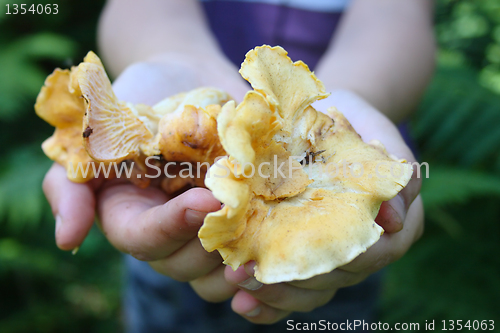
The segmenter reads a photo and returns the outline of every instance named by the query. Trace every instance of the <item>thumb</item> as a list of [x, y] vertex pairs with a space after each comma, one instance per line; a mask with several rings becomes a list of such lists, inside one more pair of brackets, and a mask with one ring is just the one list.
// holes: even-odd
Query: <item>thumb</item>
[[135, 257], [140, 260], [156, 260], [168, 256], [196, 236], [206, 214], [212, 211], [220, 209], [220, 203], [209, 190], [198, 188], [192, 189], [168, 201], [164, 193], [158, 189], [152, 188], [140, 189], [132, 185], [126, 185], [114, 186], [104, 190], [100, 197], [98, 211], [101, 218], [101, 227], [110, 242], [118, 249]]
[[399, 193], [397, 196], [388, 201], [382, 203], [378, 214], [375, 220], [384, 230], [387, 233], [394, 233], [399, 231], [403, 229], [404, 221], [406, 217], [407, 210], [403, 195]]

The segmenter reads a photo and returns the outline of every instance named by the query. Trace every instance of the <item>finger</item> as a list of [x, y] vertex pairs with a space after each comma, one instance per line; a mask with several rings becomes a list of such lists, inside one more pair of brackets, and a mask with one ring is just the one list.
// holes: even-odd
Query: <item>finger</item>
[[404, 227], [400, 232], [392, 234], [383, 234], [380, 239], [364, 253], [359, 256], [350, 263], [341, 267], [342, 270], [353, 272], [374, 272], [399, 259], [422, 234], [424, 225], [423, 206], [422, 201], [419, 195], [409, 208]]
[[103, 231], [111, 243], [120, 250], [130, 254], [140, 260], [157, 260], [168, 256], [195, 237], [207, 213], [220, 209], [220, 202], [214, 198], [210, 191], [200, 188], [192, 189], [171, 200], [159, 189], [153, 188], [140, 189], [133, 185], [120, 185], [106, 187], [99, 195], [99, 201], [98, 211], [101, 218], [101, 224]]
[[234, 296], [239, 289], [238, 287], [230, 284], [225, 280], [224, 275], [225, 265], [219, 263], [218, 267], [208, 274], [189, 282], [193, 289], [200, 297], [206, 301], [215, 303], [224, 301]]
[[[397, 196], [386, 202], [383, 202], [381, 206], [378, 214], [375, 220], [384, 230], [387, 233], [393, 233], [401, 231], [404, 225], [409, 207], [413, 202], [419, 193], [421, 186], [421, 179], [417, 177], [417, 173], [413, 171], [412, 177], [407, 185], [399, 192]], [[414, 170], [417, 166], [412, 165]]]
[[56, 220], [56, 242], [58, 247], [63, 250], [71, 250], [81, 245], [93, 224], [95, 213], [95, 205], [94, 188], [96, 185], [94, 181], [82, 184], [72, 182], [67, 178], [66, 171], [61, 165], [54, 163], [46, 175], [43, 182], [43, 190], [46, 196]]
[[239, 290], [232, 299], [231, 306], [233, 311], [239, 314], [249, 321], [256, 324], [272, 324], [281, 320], [291, 314], [291, 312], [277, 309], [261, 302], [244, 290]]
[[[390, 200], [382, 203], [378, 214], [375, 220], [384, 230], [387, 233], [394, 233], [402, 230], [405, 222], [408, 209], [415, 199], [420, 191], [421, 185], [421, 179], [417, 178], [416, 172], [413, 172], [412, 177], [407, 185], [397, 196]], [[413, 166], [414, 170], [415, 166]]]
[[404, 204], [400, 195], [399, 194], [394, 198], [390, 200], [397, 201], [401, 201], [401, 203], [388, 201], [381, 204], [377, 217], [375, 218], [375, 222], [383, 228], [385, 233], [395, 233], [401, 231], [403, 228], [403, 223], [406, 216], [406, 209]]
[[286, 283], [282, 283], [267, 285], [258, 282], [253, 276], [253, 272], [252, 263], [246, 265], [248, 272], [242, 267], [235, 271], [226, 267], [225, 274], [225, 278], [230, 284], [237, 285], [255, 298], [268, 305], [274, 308], [286, 311], [293, 311], [308, 312], [318, 307], [327, 303], [333, 296], [336, 290], [320, 290], [302, 289]]
[[192, 239], [178, 250], [166, 258], [151, 262], [149, 263], [157, 272], [170, 277], [175, 280], [185, 282], [194, 280], [209, 273], [222, 264], [222, 259], [218, 252], [214, 251], [210, 253], [205, 250], [202, 246], [199, 238], [196, 237]]

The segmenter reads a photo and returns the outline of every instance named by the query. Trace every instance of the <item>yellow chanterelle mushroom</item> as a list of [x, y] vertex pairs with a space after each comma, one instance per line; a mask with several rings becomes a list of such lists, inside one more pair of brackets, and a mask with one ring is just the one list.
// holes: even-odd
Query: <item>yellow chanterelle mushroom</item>
[[[222, 209], [207, 216], [198, 234], [206, 251], [218, 250], [226, 263], [235, 269], [251, 260], [256, 261], [255, 272], [256, 279], [264, 283], [272, 283], [306, 279], [316, 275], [329, 272], [341, 265], [348, 263], [378, 240], [383, 231], [374, 221], [382, 202], [391, 199], [407, 184], [411, 176], [411, 168], [404, 160], [394, 161], [383, 149], [364, 143], [343, 115], [334, 108], [330, 109], [331, 117], [315, 110], [310, 104], [327, 96], [323, 85], [302, 61], [293, 63], [281, 47], [262, 46], [249, 52], [240, 70], [241, 75], [252, 84], [254, 91], [248, 92], [243, 102], [237, 106], [232, 102], [226, 104], [217, 118], [219, 135], [222, 145], [229, 156], [220, 160], [211, 167], [205, 181], [207, 186], [224, 205]], [[362, 168], [364, 172], [359, 176], [359, 170], [351, 170], [355, 177], [333, 168], [344, 164], [348, 167]], [[373, 177], [377, 166], [379, 177]]]
[[[378, 240], [383, 231], [374, 221], [382, 202], [393, 198], [409, 182], [412, 172], [411, 166], [389, 155], [381, 144], [366, 144], [341, 113], [332, 107], [328, 116], [315, 110], [310, 104], [328, 96], [323, 85], [302, 61], [292, 62], [281, 47], [262, 46], [249, 51], [239, 73], [251, 83], [254, 90], [247, 93], [242, 103], [237, 105], [227, 93], [213, 88], [201, 88], [167, 98], [153, 106], [128, 103], [117, 99], [100, 59], [91, 51], [82, 63], [70, 71], [57, 69], [47, 79], [38, 97], [35, 108], [38, 115], [56, 128], [54, 135], [43, 143], [44, 153], [67, 168], [69, 180], [85, 182], [94, 176], [91, 168], [87, 175], [70, 173], [70, 165], [127, 161], [137, 162], [139, 168], [134, 174], [149, 172], [143, 163], [148, 156], [158, 157], [157, 164], [163, 166], [167, 162], [203, 163], [211, 165], [207, 173], [199, 178], [163, 178], [161, 185], [166, 192], [173, 193], [189, 185], [203, 186], [203, 182], [224, 205], [219, 211], [208, 214], [199, 232], [201, 243], [207, 251], [219, 250], [225, 263], [234, 269], [254, 259], [256, 279], [264, 283], [273, 283], [305, 279], [328, 272], [351, 261]], [[136, 181], [137, 186], [149, 186], [149, 181]], [[178, 166], [173, 171], [180, 174], [182, 167]]]

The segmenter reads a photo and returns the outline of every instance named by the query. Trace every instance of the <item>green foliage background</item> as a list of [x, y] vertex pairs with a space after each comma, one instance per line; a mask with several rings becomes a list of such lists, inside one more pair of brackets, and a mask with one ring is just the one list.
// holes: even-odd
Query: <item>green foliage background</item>
[[[56, 67], [66, 68], [79, 63], [88, 50], [95, 49], [95, 33], [98, 16], [104, 1], [10, 1], [0, 0], [0, 210], [0, 332], [120, 332], [121, 266], [119, 253], [112, 248], [98, 230], [93, 229], [77, 255], [58, 250], [54, 241], [54, 219], [41, 190], [43, 176], [51, 164], [40, 149], [41, 142], [53, 133], [53, 128], [37, 117], [33, 109], [34, 101], [46, 77]], [[59, 13], [55, 15], [6, 15], [6, 4], [10, 4], [12, 13], [12, 3], [25, 3], [27, 8], [32, 4], [59, 4]]]
[[381, 316], [381, 320], [392, 322], [417, 322], [449, 320], [495, 320], [500, 332], [500, 312], [497, 307], [500, 293], [500, 162], [500, 0], [438, 0], [436, 8], [436, 34], [439, 45], [438, 67], [435, 77], [411, 123], [412, 133], [421, 154], [420, 159], [430, 164], [430, 177], [423, 182], [422, 193], [426, 211], [426, 232], [422, 238], [403, 259], [390, 266], [385, 282]]
[[[426, 209], [426, 233], [404, 258], [387, 269], [379, 320], [392, 323], [450, 319], [494, 319], [500, 328], [498, 304], [500, 297], [500, 19], [500, 0], [438, 0], [436, 6], [436, 34], [439, 44], [439, 63], [436, 75], [411, 123], [411, 131], [420, 152], [420, 159], [430, 164], [430, 178], [424, 181], [422, 192]], [[120, 312], [121, 272], [120, 257], [97, 230], [93, 230], [76, 256], [58, 250], [53, 242], [54, 221], [41, 191], [41, 180], [51, 163], [41, 152], [40, 145], [53, 129], [35, 116], [33, 109], [34, 100], [46, 76], [56, 67], [66, 68], [81, 61], [88, 50], [95, 49], [95, 27], [103, 1], [72, 2], [59, 0], [59, 15], [5, 15], [6, 5], [21, 2], [0, 0], [0, 310], [0, 332], [107, 332], [120, 330]], [[28, 6], [35, 2], [26, 0]], [[45, 4], [55, 2], [36, 1]]]

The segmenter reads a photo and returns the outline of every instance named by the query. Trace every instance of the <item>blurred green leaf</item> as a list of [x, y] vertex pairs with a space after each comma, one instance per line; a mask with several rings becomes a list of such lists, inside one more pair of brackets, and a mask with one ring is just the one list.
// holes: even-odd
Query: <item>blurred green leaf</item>
[[29, 97], [34, 96], [38, 93], [44, 81], [47, 74], [39, 65], [38, 62], [44, 59], [63, 60], [72, 56], [76, 49], [76, 44], [71, 40], [63, 36], [51, 33], [39, 33], [21, 38], [0, 49], [0, 80], [0, 119], [10, 119], [22, 116], [22, 110], [27, 110], [27, 108], [22, 108], [27, 105], [26, 101]]
[[7, 223], [6, 228], [18, 232], [29, 226], [32, 228], [38, 224], [44, 216], [44, 208], [47, 208], [46, 200], [42, 192], [41, 185], [44, 175], [52, 163], [48, 158], [43, 155], [39, 146], [28, 146], [20, 148], [16, 151], [11, 153], [6, 159], [7, 163], [3, 165], [3, 172], [0, 173], [0, 218], [6, 218]]
[[15, 239], [11, 238], [0, 239], [0, 271], [15, 269], [27, 270], [46, 275], [51, 275], [53, 271], [58, 267], [55, 259], [49, 251], [42, 249], [35, 251], [26, 246]]
[[450, 69], [440, 68], [412, 122], [412, 132], [418, 141], [423, 152], [423, 159], [427, 161], [442, 160], [458, 163], [463, 166], [476, 166], [480, 165], [490, 170], [494, 169], [492, 161], [495, 161], [500, 152], [500, 130], [495, 124], [500, 122], [500, 96], [493, 93], [478, 84], [478, 78], [470, 69], [460, 68]]
[[[34, 114], [33, 105], [46, 76], [57, 66], [66, 68], [80, 61], [88, 51], [95, 48], [95, 37], [97, 20], [104, 0], [82, 3], [71, 1], [26, 0], [0, 1], [0, 128], [0, 210], [0, 333], [48, 332], [52, 333], [77, 332], [120, 332], [121, 266], [120, 255], [107, 241], [96, 227], [91, 230], [77, 255], [62, 251], [57, 248], [54, 237], [54, 219], [41, 188], [43, 176], [52, 162], [41, 152], [40, 143], [51, 134], [53, 129]], [[5, 15], [5, 3], [46, 4], [58, 3], [60, 12], [56, 15]]]
[[426, 208], [430, 209], [443, 206], [461, 204], [477, 197], [496, 196], [500, 199], [500, 177], [486, 173], [464, 169], [460, 169], [449, 167], [445, 168], [444, 166], [433, 168], [431, 165], [429, 178], [424, 180], [421, 192]]
[[433, 320], [500, 320], [499, 314], [496, 310], [500, 291], [498, 280], [500, 273], [500, 257], [493, 254], [500, 252], [500, 223], [500, 136], [500, 70], [498, 52], [500, 37], [500, 0], [437, 0], [436, 5], [436, 33], [439, 45], [439, 64], [436, 75], [412, 121], [412, 132], [419, 150], [421, 160], [430, 163], [430, 177], [423, 180], [422, 193], [425, 209], [426, 229], [422, 238], [402, 259], [388, 268], [385, 282], [381, 319], [392, 323], [401, 322], [429, 322]]

